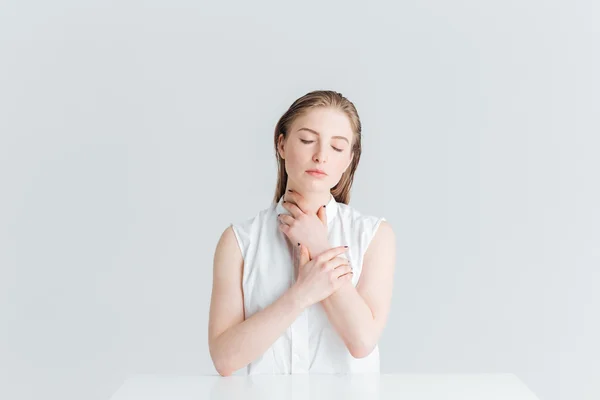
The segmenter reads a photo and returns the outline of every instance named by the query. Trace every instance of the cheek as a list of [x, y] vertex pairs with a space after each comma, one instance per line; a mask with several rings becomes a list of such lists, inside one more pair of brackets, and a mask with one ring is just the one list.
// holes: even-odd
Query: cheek
[[337, 160], [336, 160], [334, 168], [332, 168], [332, 173], [337, 177], [335, 178], [341, 177], [345, 170], [345, 168], [347, 161], [348, 160], [339, 158], [341, 159]]
[[302, 162], [302, 158], [298, 156], [298, 152], [289, 152], [287, 153], [286, 154], [285, 165], [286, 171], [288, 175], [294, 175], [302, 166], [306, 162]]
[[310, 153], [305, 150], [297, 147], [293, 147], [288, 149], [286, 153], [286, 166], [291, 168], [295, 168], [298, 166], [302, 166], [306, 164], [307, 160], [310, 160]]

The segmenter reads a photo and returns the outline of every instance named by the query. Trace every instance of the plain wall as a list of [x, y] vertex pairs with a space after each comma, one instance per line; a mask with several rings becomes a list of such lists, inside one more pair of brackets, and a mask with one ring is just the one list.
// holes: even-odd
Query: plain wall
[[600, 399], [600, 296], [597, 289], [600, 277], [599, 99], [600, 21], [597, 1], [422, 1], [395, 2], [246, 2], [228, 3], [181, 1], [75, 2], [1, 2], [0, 17], [0, 397], [15, 399], [107, 399], [131, 373], [216, 374], [208, 353], [207, 329], [214, 249], [220, 234], [232, 222], [247, 219], [271, 204], [277, 176], [272, 132], [279, 117], [295, 99], [315, 89], [337, 90], [355, 103], [363, 122], [363, 153], [353, 188], [351, 205], [364, 213], [386, 217], [397, 235], [397, 260], [393, 302], [389, 322], [380, 340], [382, 373], [508, 372], [516, 374], [543, 400]]

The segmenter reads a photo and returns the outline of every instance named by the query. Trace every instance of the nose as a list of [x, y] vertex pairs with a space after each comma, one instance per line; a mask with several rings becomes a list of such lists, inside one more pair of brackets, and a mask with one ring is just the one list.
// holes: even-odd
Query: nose
[[325, 162], [326, 160], [326, 154], [325, 145], [321, 145], [317, 147], [319, 148], [318, 149], [313, 156], [313, 161], [318, 163]]

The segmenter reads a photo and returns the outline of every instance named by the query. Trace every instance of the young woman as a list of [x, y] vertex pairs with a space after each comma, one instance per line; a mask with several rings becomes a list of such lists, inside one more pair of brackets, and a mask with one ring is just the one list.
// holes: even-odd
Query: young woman
[[222, 233], [214, 255], [213, 280], [208, 330], [210, 355], [219, 374], [225, 377], [246, 366], [248, 374], [337, 373], [379, 372], [379, 352], [377, 342], [386, 323], [391, 301], [395, 258], [395, 235], [386, 218], [364, 215], [349, 205], [350, 190], [361, 153], [361, 123], [354, 105], [339, 93], [331, 91], [313, 91], [296, 100], [280, 119], [275, 128], [274, 142], [279, 171], [273, 204], [245, 221], [232, 224]]

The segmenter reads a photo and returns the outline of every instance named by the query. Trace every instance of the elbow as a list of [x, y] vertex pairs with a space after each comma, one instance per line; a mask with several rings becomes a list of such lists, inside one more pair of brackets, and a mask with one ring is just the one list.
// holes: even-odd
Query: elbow
[[359, 344], [361, 345], [356, 345], [348, 346], [349, 351], [352, 356], [353, 357], [357, 359], [366, 357], [371, 354], [374, 349], [375, 349], [375, 345], [373, 344]]
[[216, 351], [213, 347], [209, 346], [209, 350], [212, 361], [215, 368], [219, 375], [224, 377], [231, 376], [235, 372], [235, 368], [233, 368], [230, 361], [226, 355]]
[[215, 368], [219, 375], [224, 377], [231, 376], [235, 371], [235, 369], [230, 366], [223, 360], [215, 359], [213, 357], [213, 364]]
[[217, 368], [217, 372], [218, 372], [220, 376], [225, 377], [231, 376], [233, 373], [234, 372], [230, 369]]

